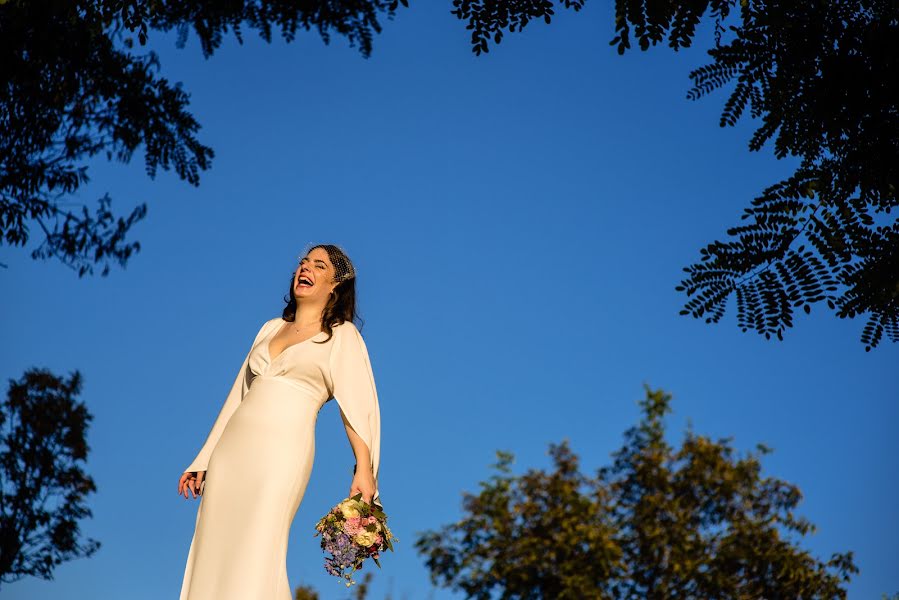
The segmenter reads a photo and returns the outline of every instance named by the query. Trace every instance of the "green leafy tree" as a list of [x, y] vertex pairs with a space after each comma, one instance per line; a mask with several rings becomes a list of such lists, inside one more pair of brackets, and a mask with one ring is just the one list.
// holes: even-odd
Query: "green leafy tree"
[[295, 588], [294, 595], [294, 600], [319, 600], [319, 595], [317, 591], [311, 586], [307, 585], [300, 585]]
[[[899, 222], [887, 216], [896, 205], [899, 180], [899, 58], [899, 3], [889, 0], [817, 0], [806, 2], [779, 0], [615, 0], [615, 36], [609, 41], [621, 55], [631, 47], [632, 35], [642, 50], [666, 41], [674, 51], [691, 45], [697, 27], [704, 17], [714, 21], [715, 44], [707, 51], [714, 61], [689, 73], [693, 86], [686, 96], [693, 100], [733, 83], [718, 125], [733, 126], [746, 113], [760, 122], [748, 145], [755, 152], [773, 138], [775, 157], [798, 156], [802, 162], [793, 175], [766, 188], [741, 215], [748, 223], [726, 230], [732, 241], [716, 241], [700, 251], [701, 261], [683, 269], [690, 275], [675, 288], [692, 297], [681, 312], [711, 323], [721, 320], [729, 297], [736, 297], [738, 327], [782, 340], [784, 328], [791, 327], [795, 308], [811, 311], [811, 305], [823, 301], [842, 319], [870, 313], [861, 335], [866, 351], [877, 345], [885, 332], [893, 342], [899, 341]], [[519, 32], [531, 21], [551, 22], [557, 5], [579, 12], [586, 0], [453, 0], [453, 15], [468, 23], [473, 52], [480, 54], [501, 41], [505, 32]], [[725, 44], [721, 35], [729, 30], [733, 34]]]
[[681, 447], [674, 449], [665, 440], [664, 415], [670, 411], [670, 394], [647, 389], [640, 422], [626, 432], [624, 445], [613, 454], [613, 464], [598, 469], [595, 476], [582, 473], [567, 440], [550, 446], [553, 470], [530, 469], [520, 477], [511, 473], [512, 453], [497, 451], [496, 473], [480, 485], [478, 494], [463, 492], [463, 517], [457, 521], [419, 534], [414, 546], [424, 556], [434, 584], [451, 588], [475, 599], [647, 599], [846, 598], [843, 586], [857, 570], [850, 551], [821, 562], [799, 546], [802, 537], [815, 530], [812, 524], [794, 513], [802, 495], [795, 485], [761, 474], [760, 456], [771, 451], [762, 444], [742, 458], [736, 457], [729, 438], [714, 441], [688, 430]]
[[52, 580], [54, 567], [68, 560], [90, 556], [101, 546], [97, 540], [80, 538], [79, 520], [92, 514], [84, 503], [85, 496], [96, 490], [94, 480], [82, 470], [89, 448], [86, 442], [87, 427], [92, 418], [84, 404], [74, 398], [80, 393], [82, 382], [80, 373], [76, 371], [67, 379], [60, 378], [43, 369], [31, 369], [18, 381], [10, 380], [8, 393], [0, 411], [0, 582], [11, 582], [28, 575]]

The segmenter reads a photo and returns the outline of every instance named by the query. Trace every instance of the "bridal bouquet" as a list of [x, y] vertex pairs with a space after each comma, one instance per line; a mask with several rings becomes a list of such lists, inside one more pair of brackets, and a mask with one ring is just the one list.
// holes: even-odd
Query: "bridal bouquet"
[[325, 558], [325, 570], [330, 574], [347, 580], [346, 586], [349, 587], [355, 583], [351, 575], [361, 568], [365, 559], [371, 557], [380, 569], [379, 555], [382, 550], [389, 549], [393, 551], [392, 541], [398, 541], [386, 525], [387, 518], [384, 512], [374, 504], [369, 504], [361, 500], [361, 492], [353, 496], [345, 499], [335, 506], [319, 520], [315, 527], [317, 531], [314, 536], [322, 535], [321, 549], [332, 556]]

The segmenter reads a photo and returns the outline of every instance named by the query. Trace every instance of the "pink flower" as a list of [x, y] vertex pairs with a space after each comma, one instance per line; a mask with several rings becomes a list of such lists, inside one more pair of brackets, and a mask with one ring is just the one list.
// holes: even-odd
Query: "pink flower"
[[344, 525], [344, 529], [348, 535], [353, 536], [357, 535], [364, 527], [361, 517], [350, 517], [345, 520]]

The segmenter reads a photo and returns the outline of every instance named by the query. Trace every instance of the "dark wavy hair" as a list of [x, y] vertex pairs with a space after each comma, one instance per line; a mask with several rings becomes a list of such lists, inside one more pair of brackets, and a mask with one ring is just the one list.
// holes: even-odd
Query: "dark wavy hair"
[[[324, 331], [328, 333], [328, 337], [319, 343], [325, 343], [330, 340], [333, 335], [333, 327], [347, 321], [355, 323], [356, 319], [361, 321], [356, 308], [356, 290], [355, 286], [356, 276], [338, 283], [335, 287], [322, 313], [322, 326]], [[309, 248], [306, 254], [317, 248], [323, 248], [327, 253], [329, 258], [337, 273], [344, 272], [352, 269], [352, 263], [343, 251], [337, 246], [330, 244], [320, 244]], [[293, 273], [291, 277], [288, 294], [283, 299], [287, 303], [282, 312], [282, 318], [287, 321], [294, 322], [296, 315], [297, 304], [293, 291]], [[361, 325], [357, 326], [361, 331]]]

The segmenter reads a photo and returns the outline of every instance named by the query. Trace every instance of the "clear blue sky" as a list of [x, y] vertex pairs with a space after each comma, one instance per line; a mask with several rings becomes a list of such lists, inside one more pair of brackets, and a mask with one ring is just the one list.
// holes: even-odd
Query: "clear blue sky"
[[[764, 473], [796, 483], [805, 495], [798, 511], [819, 527], [804, 543], [819, 558], [852, 549], [862, 570], [850, 587], [850, 598], [873, 598], [899, 590], [894, 558], [899, 552], [896, 346], [887, 341], [868, 354], [858, 339], [864, 321], [837, 320], [823, 304], [799, 315], [781, 343], [737, 329], [734, 300], [717, 326], [677, 314], [686, 298], [673, 289], [706, 243], [723, 238], [755, 195], [794, 170], [797, 159], [777, 161], [770, 149], [748, 152], [752, 121], [722, 130], [717, 124], [725, 92], [693, 102], [685, 99], [691, 69], [707, 63], [708, 23], [697, 47], [676, 53], [665, 47], [619, 56], [611, 45], [614, 17], [609, 2], [591, 2], [580, 14], [561, 10], [550, 27], [536, 21], [480, 58], [469, 52], [469, 34], [446, 1], [416, 4], [386, 24], [368, 61], [338, 36], [327, 47], [314, 32], [268, 45], [249, 32], [244, 47], [230, 39], [208, 62], [193, 39], [179, 51], [172, 36], [151, 35], [168, 79], [183, 82], [216, 158], [197, 189], [166, 173], [151, 181], [138, 154], [130, 165], [97, 163], [80, 198], [91, 205], [108, 190], [120, 215], [146, 200], [150, 212], [131, 234], [143, 247], [126, 269], [84, 280], [56, 262], [33, 262], [24, 251], [4, 247], [3, 376], [16, 379], [31, 365], [84, 374], [83, 398], [92, 412], [89, 470], [99, 487], [82, 530], [104, 543], [97, 555], [59, 566], [54, 582], [29, 580], [3, 587], [4, 599], [173, 599], [179, 591], [197, 504], [176, 494], [177, 478], [202, 443], [260, 323], [279, 314], [297, 255], [309, 241], [341, 244], [357, 264], [360, 307], [383, 412], [380, 490], [399, 544], [376, 574], [371, 599], [461, 598], [445, 590], [432, 590], [423, 561], [413, 548], [414, 535], [460, 518], [462, 490], [476, 492], [500, 448], [516, 454], [515, 471], [550, 466], [547, 444], [567, 438], [588, 471], [605, 464], [637, 417], [644, 383], [674, 394], [669, 437], [677, 444], [687, 424], [714, 438], [728, 435], [742, 452], [762, 441], [775, 449], [763, 462]], [[352, 453], [333, 401], [318, 416], [315, 469], [292, 529], [288, 554], [290, 584], [312, 583], [326, 599], [347, 597], [340, 584], [325, 574], [313, 524], [347, 490]]]

